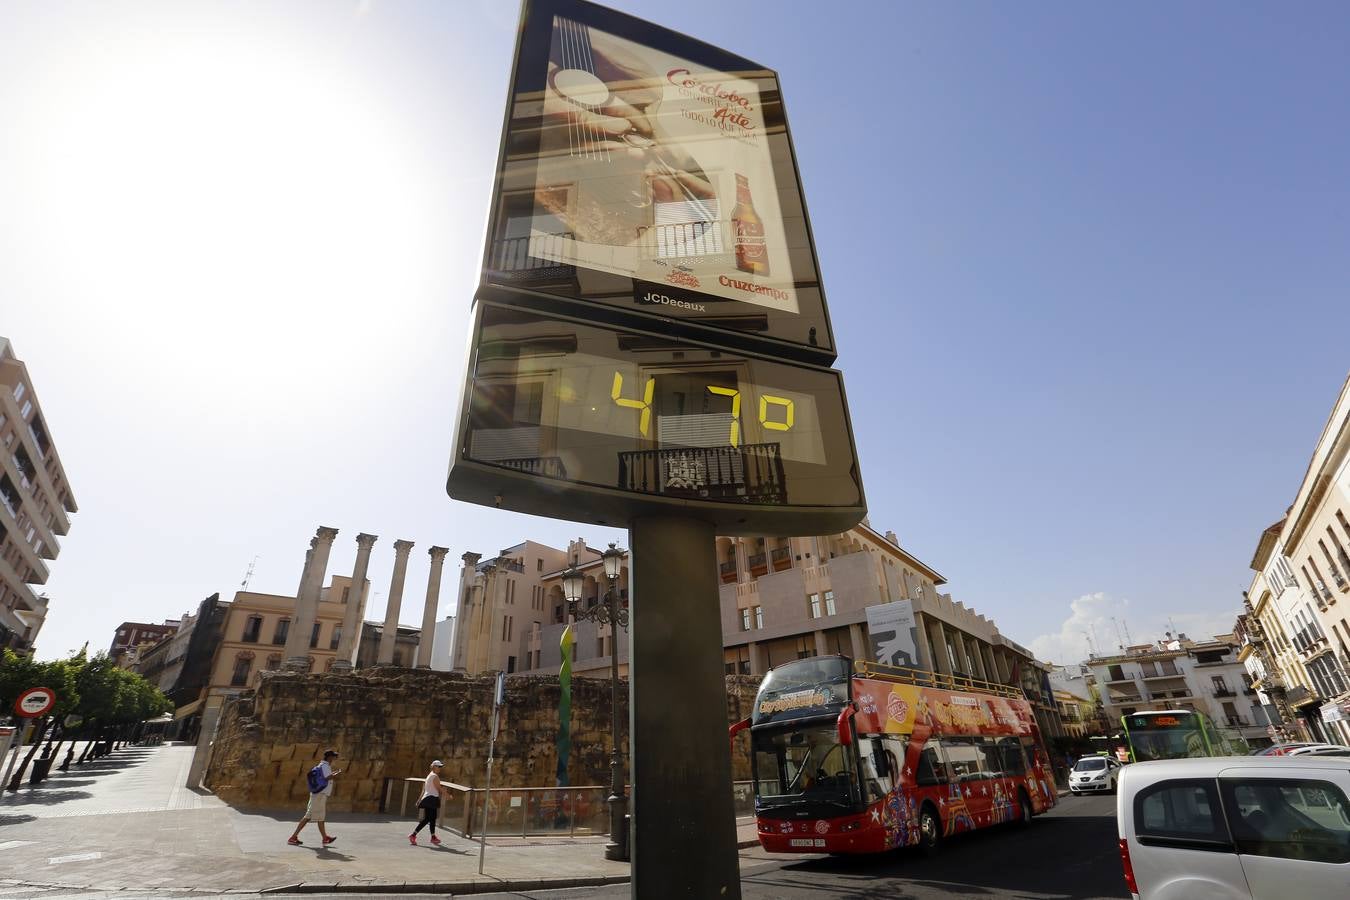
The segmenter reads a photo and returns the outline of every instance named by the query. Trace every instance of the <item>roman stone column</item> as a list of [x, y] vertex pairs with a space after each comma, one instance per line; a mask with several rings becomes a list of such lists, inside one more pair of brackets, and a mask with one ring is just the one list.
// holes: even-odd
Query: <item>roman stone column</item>
[[385, 617], [377, 657], [377, 665], [385, 666], [393, 664], [402, 596], [409, 553], [415, 543], [405, 540], [397, 540], [394, 544], [396, 556], [391, 585], [387, 601]]
[[468, 639], [471, 627], [471, 614], [475, 604], [474, 595], [477, 588], [477, 575], [476, 566], [482, 555], [470, 551], [461, 555], [462, 564], [459, 598], [455, 612], [455, 621], [451, 659], [452, 671], [467, 673], [468, 651]]
[[342, 626], [342, 631], [335, 661], [333, 667], [334, 671], [347, 671], [353, 668], [357, 649], [359, 645], [358, 639], [362, 624], [360, 616], [363, 604], [362, 600], [370, 555], [378, 536], [362, 533], [357, 535], [358, 552], [356, 558]]
[[428, 551], [431, 561], [422, 625], [422, 631], [418, 647], [416, 664], [418, 668], [430, 668], [442, 570], [445, 557], [448, 553], [448, 548], [433, 546]]
[[332, 544], [338, 533], [338, 529], [322, 526], [317, 529], [312, 551], [308, 576], [303, 582], [285, 647], [286, 666], [287, 670], [309, 671], [310, 638], [317, 615], [317, 608], [321, 589], [326, 576], [327, 566]]
[[302, 595], [310, 574], [315, 547], [317, 546], [317, 538], [312, 538], [310, 544], [309, 548], [306, 552], [305, 561], [300, 582], [297, 588], [297, 599]]

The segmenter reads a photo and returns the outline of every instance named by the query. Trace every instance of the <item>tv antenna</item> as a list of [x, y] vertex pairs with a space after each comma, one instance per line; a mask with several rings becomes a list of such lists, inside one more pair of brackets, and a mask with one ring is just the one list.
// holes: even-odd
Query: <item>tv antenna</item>
[[255, 555], [249, 565], [245, 576], [241, 584], [241, 589], [247, 591], [250, 582], [254, 574], [256, 563], [259, 557]]
[[1125, 648], [1125, 638], [1122, 633], [1119, 620], [1112, 615], [1111, 620], [1115, 629], [1120, 648], [1123, 652]]

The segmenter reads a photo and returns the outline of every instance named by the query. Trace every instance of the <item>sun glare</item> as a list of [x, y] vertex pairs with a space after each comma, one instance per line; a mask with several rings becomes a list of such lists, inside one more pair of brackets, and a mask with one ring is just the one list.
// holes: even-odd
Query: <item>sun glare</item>
[[[425, 281], [430, 201], [415, 140], [383, 111], [380, 95], [332, 48], [304, 35], [265, 30], [179, 27], [174, 33], [120, 24], [44, 55], [42, 76], [25, 100], [19, 205], [28, 263], [59, 274], [63, 310], [102, 321], [128, 341], [154, 343], [158, 361], [190, 365], [239, 347], [279, 365], [300, 364], [329, 341], [354, 337], [350, 317], [415, 289], [414, 281]], [[380, 324], [359, 325], [363, 340]]]

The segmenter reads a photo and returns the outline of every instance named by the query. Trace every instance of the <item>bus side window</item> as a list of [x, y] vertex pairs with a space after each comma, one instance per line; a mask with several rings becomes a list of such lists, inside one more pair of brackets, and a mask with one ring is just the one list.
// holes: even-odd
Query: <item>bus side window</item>
[[880, 738], [858, 738], [858, 749], [861, 761], [866, 800], [868, 802], [882, 798], [889, 792], [891, 782], [886, 751]]
[[1005, 737], [998, 740], [1002, 753], [1004, 774], [1010, 776], [1021, 776], [1026, 774], [1027, 767], [1023, 749], [1017, 738]]
[[921, 786], [928, 785], [945, 784], [948, 780], [945, 764], [939, 752], [940, 742], [936, 739], [930, 739], [926, 744], [919, 757], [916, 772], [916, 783]]
[[904, 745], [901, 740], [891, 737], [881, 739], [886, 752], [890, 767], [892, 785], [897, 789], [912, 783], [912, 772], [907, 774], [903, 772], [904, 767], [902, 762], [905, 755]]

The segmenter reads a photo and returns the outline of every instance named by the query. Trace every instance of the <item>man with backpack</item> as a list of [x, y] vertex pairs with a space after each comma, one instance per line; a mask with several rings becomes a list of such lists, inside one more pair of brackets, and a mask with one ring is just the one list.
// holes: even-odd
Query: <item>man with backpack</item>
[[303, 843], [299, 838], [300, 831], [311, 821], [317, 823], [324, 847], [337, 840], [326, 832], [326, 802], [332, 791], [332, 780], [341, 774], [341, 770], [334, 770], [331, 762], [340, 756], [336, 750], [330, 749], [324, 752], [322, 761], [310, 769], [307, 775], [307, 784], [309, 791], [309, 802], [304, 816], [286, 843], [299, 846]]

